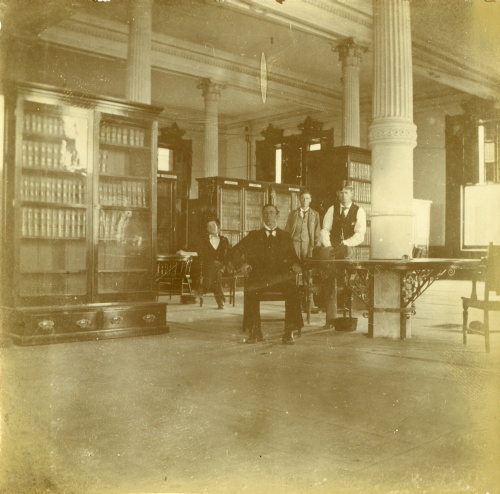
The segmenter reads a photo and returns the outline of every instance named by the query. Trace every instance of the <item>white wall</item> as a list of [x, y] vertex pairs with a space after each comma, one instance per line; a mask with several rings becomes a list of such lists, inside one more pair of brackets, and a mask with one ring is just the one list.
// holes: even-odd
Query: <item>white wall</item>
[[448, 109], [441, 106], [416, 113], [413, 120], [417, 126], [417, 146], [414, 151], [414, 198], [431, 200], [430, 241], [430, 246], [444, 246], [445, 242], [446, 179], [445, 119], [445, 114], [453, 114], [462, 113], [461, 109], [455, 105], [449, 105]]

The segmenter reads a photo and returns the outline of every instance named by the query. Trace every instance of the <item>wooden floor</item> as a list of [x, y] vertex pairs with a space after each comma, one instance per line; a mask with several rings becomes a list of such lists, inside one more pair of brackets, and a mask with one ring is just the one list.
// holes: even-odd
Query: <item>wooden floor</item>
[[[407, 340], [371, 339], [366, 336], [367, 320], [359, 313], [358, 332], [344, 333], [321, 329], [324, 314], [316, 314], [294, 346], [281, 345], [283, 303], [263, 303], [265, 342], [252, 345], [244, 344], [241, 329], [242, 296], [238, 295], [236, 307], [217, 310], [213, 297], [205, 296], [204, 307], [181, 305], [175, 296], [167, 309], [171, 332], [166, 335], [30, 347], [0, 348], [1, 365], [0, 494], [59, 493], [361, 493], [499, 493], [500, 484], [500, 335], [492, 335], [492, 353], [485, 354], [483, 338], [471, 335], [469, 345], [462, 346], [460, 296], [469, 293], [469, 282], [448, 281], [435, 283], [417, 304], [417, 313], [412, 319], [412, 338]], [[491, 325], [500, 325], [497, 315]]]

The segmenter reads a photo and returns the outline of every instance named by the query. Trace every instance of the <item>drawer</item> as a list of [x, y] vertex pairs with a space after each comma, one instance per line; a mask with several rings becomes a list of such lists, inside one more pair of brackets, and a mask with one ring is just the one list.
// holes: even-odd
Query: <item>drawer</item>
[[27, 312], [23, 313], [19, 312], [16, 314], [13, 331], [20, 336], [48, 336], [60, 334], [75, 333], [79, 333], [89, 331], [94, 331], [98, 329], [98, 316], [96, 311], [53, 311], [49, 312]]
[[106, 330], [113, 329], [160, 327], [166, 327], [166, 305], [162, 304], [155, 304], [136, 307], [127, 307], [103, 309], [103, 314], [102, 329]]

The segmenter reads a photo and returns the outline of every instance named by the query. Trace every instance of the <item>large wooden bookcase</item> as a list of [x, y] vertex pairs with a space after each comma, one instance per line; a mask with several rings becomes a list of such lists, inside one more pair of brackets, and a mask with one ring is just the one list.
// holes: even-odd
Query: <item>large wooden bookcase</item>
[[261, 228], [262, 207], [267, 203], [273, 203], [278, 207], [280, 214], [277, 226], [284, 228], [289, 212], [298, 207], [300, 194], [304, 188], [294, 185], [220, 177], [198, 178], [199, 198], [197, 205], [201, 222], [200, 229], [204, 227], [204, 219], [213, 216], [219, 217], [221, 224], [221, 234], [227, 237], [231, 245], [235, 245], [240, 240], [250, 231]]
[[371, 151], [351, 146], [341, 146], [314, 152], [309, 152], [307, 158], [307, 173], [306, 180], [307, 188], [311, 192], [313, 199], [311, 206], [323, 215], [330, 206], [338, 202], [336, 192], [344, 180], [352, 183], [354, 190], [353, 201], [364, 209], [367, 215], [367, 229], [364, 242], [360, 245], [353, 248], [355, 259], [368, 259], [370, 255], [370, 233], [371, 191]]
[[4, 212], [2, 239], [2, 256], [4, 276], [2, 287], [3, 330], [19, 344], [33, 344], [150, 334], [166, 332], [166, 304], [156, 302], [156, 162], [157, 118], [161, 108], [80, 94], [37, 84], [11, 83], [6, 86], [6, 118]]

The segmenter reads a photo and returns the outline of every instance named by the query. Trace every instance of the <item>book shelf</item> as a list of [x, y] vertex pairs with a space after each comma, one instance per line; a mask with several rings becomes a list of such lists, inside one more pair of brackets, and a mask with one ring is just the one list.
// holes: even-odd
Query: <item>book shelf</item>
[[166, 331], [166, 306], [155, 301], [156, 240], [155, 161], [158, 108], [111, 99], [78, 94], [39, 84], [8, 83], [6, 94], [6, 123], [5, 214], [4, 225], [10, 225], [2, 233], [2, 261], [8, 282], [3, 284], [2, 308], [7, 322], [6, 332], [20, 345], [158, 333]]
[[341, 146], [317, 152], [314, 159], [308, 159], [307, 170], [307, 187], [311, 193], [313, 198], [311, 206], [324, 215], [329, 206], [338, 203], [336, 193], [343, 181], [349, 181], [353, 187], [353, 201], [365, 210], [367, 217], [367, 228], [364, 240], [362, 244], [353, 248], [353, 255], [355, 259], [369, 259], [370, 255], [371, 228], [370, 224], [371, 202], [371, 151], [351, 146]]
[[221, 234], [227, 237], [232, 247], [250, 231], [262, 228], [262, 207], [267, 203], [273, 203], [278, 207], [280, 214], [278, 226], [283, 229], [290, 211], [299, 207], [299, 198], [303, 187], [285, 184], [219, 177], [198, 178], [199, 195], [198, 208], [201, 217], [200, 230], [203, 231], [205, 218], [216, 216], [221, 220]]

